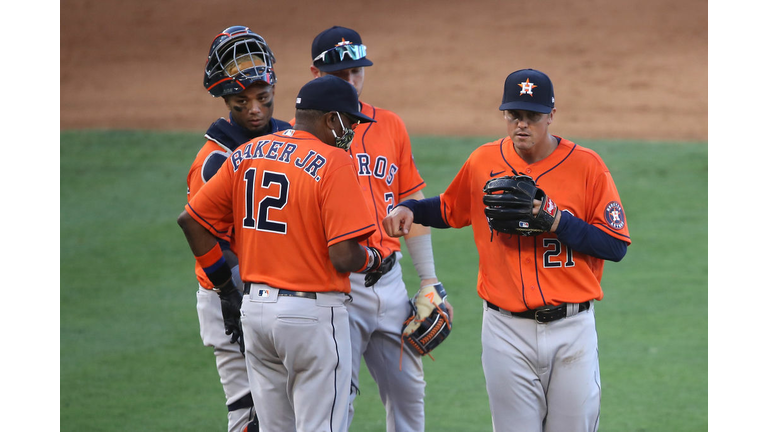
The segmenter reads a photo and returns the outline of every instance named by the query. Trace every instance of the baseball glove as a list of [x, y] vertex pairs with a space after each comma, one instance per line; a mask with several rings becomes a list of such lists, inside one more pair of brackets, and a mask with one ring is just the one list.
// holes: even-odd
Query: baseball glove
[[[557, 206], [552, 199], [547, 196], [544, 191], [538, 188], [535, 182], [531, 177], [522, 175], [494, 178], [487, 181], [483, 189], [484, 193], [483, 202], [486, 206], [485, 211], [489, 226], [492, 231], [527, 236], [535, 236], [549, 231], [554, 223], [557, 212]], [[533, 215], [534, 199], [542, 202], [540, 210], [536, 216]]]
[[240, 351], [244, 354], [244, 344], [242, 324], [240, 318], [240, 311], [243, 295], [238, 289], [230, 278], [225, 285], [217, 288], [218, 294], [220, 298], [221, 307], [225, 330], [225, 335], [231, 335], [230, 343], [238, 343], [240, 347]]
[[404, 322], [402, 334], [402, 344], [406, 344], [416, 353], [423, 356], [428, 354], [446, 339], [450, 333], [452, 324], [444, 301], [447, 295], [441, 283], [421, 287], [418, 292], [411, 301], [412, 315]]

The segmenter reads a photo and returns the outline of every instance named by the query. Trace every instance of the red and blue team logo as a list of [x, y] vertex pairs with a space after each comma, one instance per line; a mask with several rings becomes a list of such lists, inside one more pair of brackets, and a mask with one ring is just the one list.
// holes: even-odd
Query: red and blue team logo
[[605, 213], [605, 218], [608, 224], [613, 228], [617, 230], [622, 229], [625, 225], [625, 215], [620, 203], [613, 201], [606, 206]]

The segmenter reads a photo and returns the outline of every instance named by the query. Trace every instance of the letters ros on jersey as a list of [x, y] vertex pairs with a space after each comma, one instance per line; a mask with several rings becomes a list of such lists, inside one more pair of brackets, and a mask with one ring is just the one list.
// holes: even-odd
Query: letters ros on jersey
[[378, 179], [382, 179], [386, 181], [387, 186], [391, 186], [399, 167], [394, 163], [390, 163], [385, 155], [376, 156], [374, 161], [371, 160], [371, 156], [367, 153], [361, 152], [356, 154], [358, 165], [358, 176], [364, 177], [368, 176], [372, 176]]
[[614, 229], [619, 230], [623, 228], [625, 224], [625, 219], [624, 212], [620, 204], [615, 201], [611, 201], [613, 202], [608, 203], [605, 210], [605, 218], [608, 224]]

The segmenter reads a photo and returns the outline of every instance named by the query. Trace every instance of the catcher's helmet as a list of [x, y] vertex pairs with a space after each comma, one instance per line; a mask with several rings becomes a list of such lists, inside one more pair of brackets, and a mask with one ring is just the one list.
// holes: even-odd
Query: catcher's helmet
[[204, 85], [206, 89], [212, 96], [217, 97], [240, 93], [247, 87], [255, 82], [260, 81], [273, 85], [276, 81], [273, 65], [276, 61], [272, 52], [264, 39], [244, 26], [232, 26], [224, 30], [215, 37], [211, 45], [205, 68]]

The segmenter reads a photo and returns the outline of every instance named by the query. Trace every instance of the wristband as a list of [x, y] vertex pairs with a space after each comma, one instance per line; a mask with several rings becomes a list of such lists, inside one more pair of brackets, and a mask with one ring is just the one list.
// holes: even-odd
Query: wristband
[[209, 280], [215, 287], [219, 287], [223, 285], [228, 281], [231, 280], [231, 271], [224, 258], [222, 252], [220, 245], [217, 242], [214, 247], [203, 255], [195, 257], [198, 263], [200, 264]]
[[366, 259], [362, 267], [355, 272], [357, 273], [366, 273], [373, 270], [377, 269], [381, 264], [381, 254], [377, 249], [363, 246], [363, 248], [366, 253]]
[[436, 196], [419, 200], [411, 199], [401, 202], [395, 207], [402, 206], [408, 208], [413, 214], [413, 222], [425, 226], [437, 228], [451, 228], [443, 218], [442, 205], [440, 196]]

